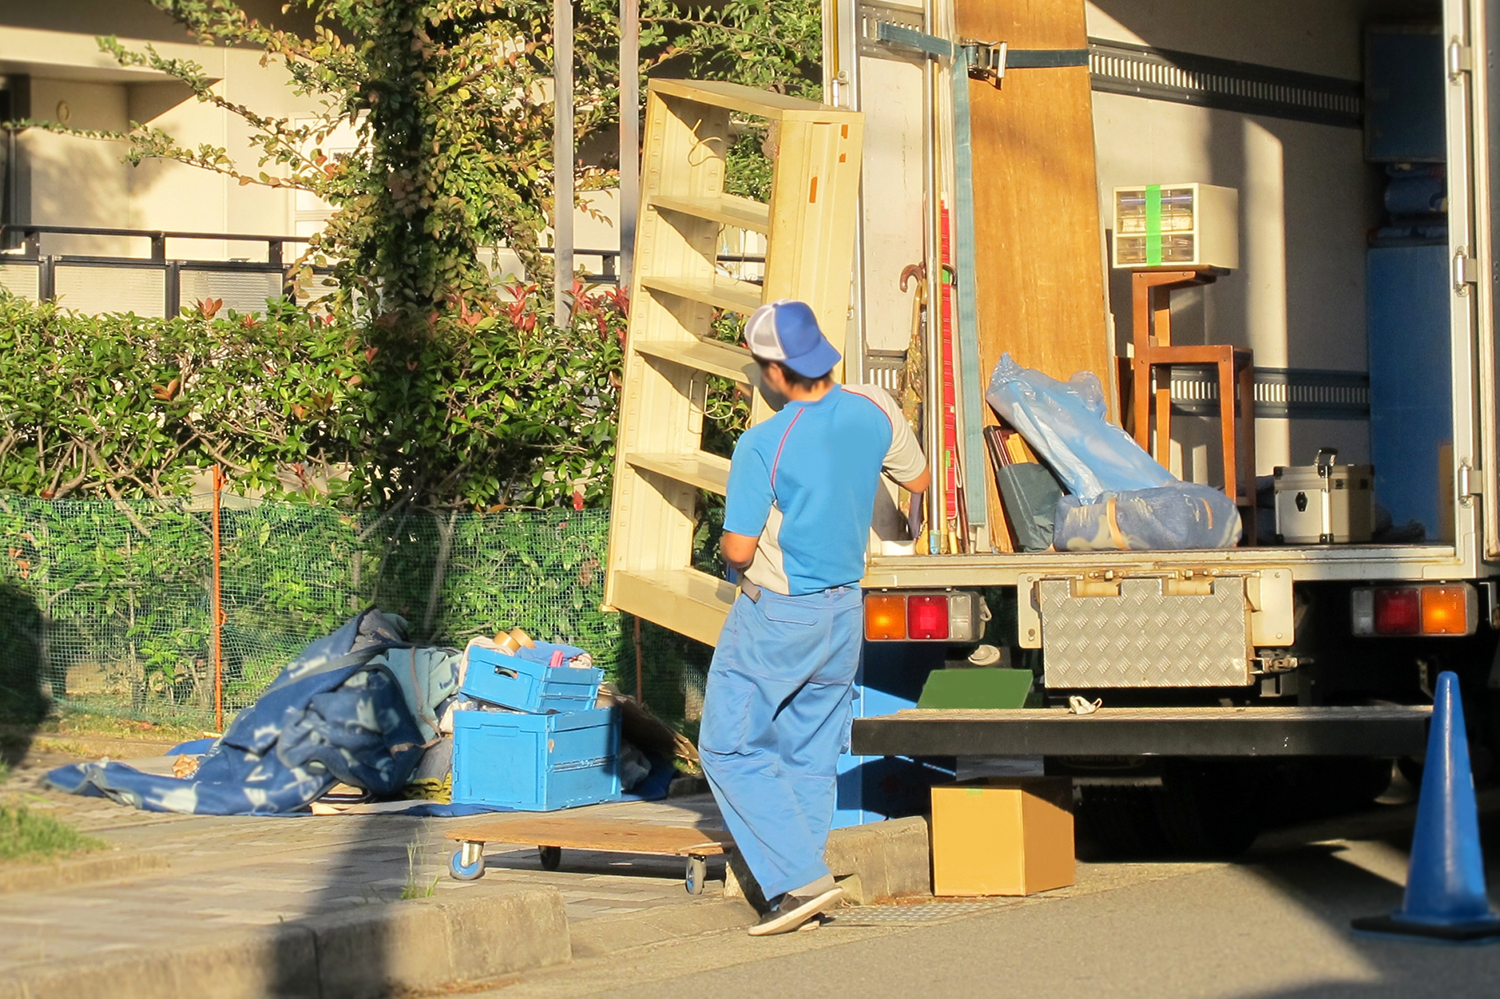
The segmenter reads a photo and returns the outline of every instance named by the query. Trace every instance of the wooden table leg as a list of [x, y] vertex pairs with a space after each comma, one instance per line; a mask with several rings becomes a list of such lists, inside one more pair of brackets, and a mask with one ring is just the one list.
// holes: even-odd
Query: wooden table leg
[[1245, 504], [1249, 510], [1249, 517], [1245, 527], [1246, 545], [1254, 546], [1258, 544], [1258, 499], [1256, 453], [1255, 441], [1256, 435], [1253, 361], [1247, 359], [1238, 372], [1239, 394], [1239, 417], [1236, 426], [1242, 441], [1239, 452], [1241, 466], [1244, 472], [1245, 490]]
[[1220, 410], [1221, 436], [1224, 476], [1224, 488], [1227, 496], [1237, 503], [1239, 494], [1237, 448], [1236, 406], [1235, 402], [1236, 382], [1232, 356], [1227, 363], [1220, 362], [1217, 367]]
[[1151, 415], [1150, 366], [1144, 357], [1136, 356], [1132, 361], [1133, 376], [1132, 381], [1133, 432], [1136, 442], [1149, 453], [1151, 448]]
[[1154, 444], [1151, 454], [1165, 468], [1170, 469], [1171, 417], [1171, 384], [1172, 366], [1159, 364], [1150, 366], [1157, 379], [1157, 387], [1154, 393], [1156, 423]]

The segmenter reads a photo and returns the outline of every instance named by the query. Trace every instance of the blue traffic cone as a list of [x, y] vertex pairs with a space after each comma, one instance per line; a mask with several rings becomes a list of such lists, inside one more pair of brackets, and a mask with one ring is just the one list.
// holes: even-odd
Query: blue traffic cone
[[1484, 943], [1500, 941], [1500, 920], [1488, 900], [1479, 833], [1476, 802], [1457, 678], [1451, 671], [1439, 674], [1420, 794], [1406, 889], [1402, 908], [1388, 916], [1354, 919], [1354, 929], [1458, 943]]

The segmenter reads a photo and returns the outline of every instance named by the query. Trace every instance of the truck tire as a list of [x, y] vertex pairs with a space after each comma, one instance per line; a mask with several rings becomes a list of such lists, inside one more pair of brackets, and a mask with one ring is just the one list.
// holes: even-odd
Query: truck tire
[[1169, 853], [1175, 856], [1203, 858], [1224, 858], [1239, 855], [1250, 847], [1261, 830], [1259, 801], [1262, 777], [1255, 767], [1235, 762], [1180, 761], [1170, 764], [1153, 798], [1156, 817], [1161, 827]]

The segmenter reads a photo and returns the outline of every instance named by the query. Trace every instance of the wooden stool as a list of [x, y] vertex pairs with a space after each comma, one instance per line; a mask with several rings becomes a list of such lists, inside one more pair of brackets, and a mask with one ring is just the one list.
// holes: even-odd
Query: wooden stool
[[[1174, 366], [1213, 367], [1217, 368], [1223, 463], [1223, 485], [1226, 493], [1242, 510], [1246, 544], [1256, 545], [1255, 419], [1253, 351], [1225, 345], [1172, 345], [1170, 299], [1172, 291], [1211, 284], [1229, 271], [1207, 267], [1176, 270], [1157, 269], [1133, 271], [1133, 348], [1131, 390], [1134, 438], [1164, 466], [1169, 464], [1171, 429], [1171, 370]], [[1152, 409], [1155, 413], [1155, 435], [1153, 448]], [[1152, 390], [1153, 375], [1159, 379]], [[1236, 388], [1238, 392], [1238, 415], [1236, 411]]]

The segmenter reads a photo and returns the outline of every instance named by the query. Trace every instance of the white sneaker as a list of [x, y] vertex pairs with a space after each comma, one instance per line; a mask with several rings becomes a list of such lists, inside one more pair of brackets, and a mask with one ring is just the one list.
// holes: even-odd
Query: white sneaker
[[834, 906], [843, 896], [843, 887], [835, 886], [815, 895], [803, 897], [788, 894], [782, 895], [776, 905], [755, 925], [748, 929], [750, 936], [764, 936], [786, 933], [799, 929], [810, 920]]

